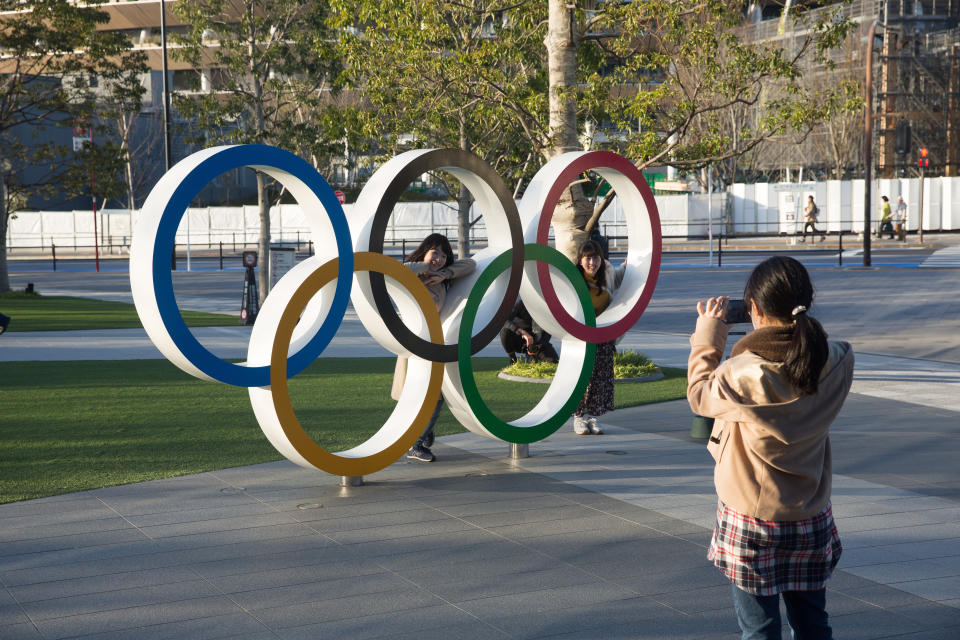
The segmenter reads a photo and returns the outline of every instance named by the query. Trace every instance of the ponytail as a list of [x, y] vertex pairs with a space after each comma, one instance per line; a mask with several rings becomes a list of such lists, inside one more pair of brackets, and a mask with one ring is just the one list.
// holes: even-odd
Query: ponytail
[[826, 334], [818, 320], [807, 315], [806, 311], [795, 315], [792, 340], [785, 356], [783, 369], [789, 381], [804, 394], [812, 394], [817, 391], [820, 374], [827, 361], [829, 351]]
[[744, 299], [754, 301], [763, 313], [793, 326], [793, 336], [783, 362], [783, 371], [790, 383], [806, 395], [816, 393], [821, 372], [827, 361], [829, 352], [826, 333], [819, 321], [808, 315], [807, 310], [812, 304], [814, 295], [813, 287], [806, 269], [795, 259], [783, 256], [774, 256], [759, 264], [750, 275], [744, 290]]

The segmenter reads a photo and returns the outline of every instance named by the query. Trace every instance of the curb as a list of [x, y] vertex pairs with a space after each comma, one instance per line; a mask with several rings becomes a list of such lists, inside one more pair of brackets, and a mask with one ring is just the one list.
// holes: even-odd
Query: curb
[[[549, 384], [553, 382], [553, 377], [547, 378], [533, 378], [511, 375], [500, 371], [497, 375], [498, 378], [510, 381], [544, 384]], [[655, 381], [665, 378], [663, 371], [647, 376], [632, 378], [614, 379], [615, 384], [623, 383], [644, 382]]]

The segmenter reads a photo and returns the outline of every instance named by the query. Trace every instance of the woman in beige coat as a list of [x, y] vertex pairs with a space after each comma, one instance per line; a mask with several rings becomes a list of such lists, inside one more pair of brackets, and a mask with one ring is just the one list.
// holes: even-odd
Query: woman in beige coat
[[[413, 271], [426, 286], [432, 297], [438, 311], [442, 310], [446, 297], [447, 290], [453, 280], [468, 275], [476, 269], [475, 261], [468, 258], [455, 260], [449, 240], [442, 234], [435, 233], [427, 236], [413, 252], [405, 259], [405, 265]], [[434, 427], [444, 402], [441, 396], [428, 424], [421, 436], [407, 454], [410, 459], [426, 462], [436, 461], [431, 449], [434, 439]], [[398, 400], [405, 380], [407, 359], [401, 356], [397, 361], [391, 395]]]
[[698, 319], [688, 365], [688, 400], [695, 414], [716, 418], [707, 448], [716, 461], [714, 480], [719, 499], [717, 522], [707, 557], [733, 582], [735, 611], [745, 639], [780, 639], [779, 601], [782, 595], [795, 637], [803, 640], [832, 638], [825, 606], [825, 585], [838, 561], [842, 549], [830, 505], [832, 469], [829, 430], [851, 387], [854, 353], [846, 342], [829, 342], [819, 322], [807, 314], [813, 302], [813, 288], [805, 267], [793, 258], [775, 256], [757, 266], [746, 283], [744, 297], [755, 330], [736, 343], [729, 359], [721, 363], [729, 327], [724, 321], [728, 299], [722, 296], [697, 303]]

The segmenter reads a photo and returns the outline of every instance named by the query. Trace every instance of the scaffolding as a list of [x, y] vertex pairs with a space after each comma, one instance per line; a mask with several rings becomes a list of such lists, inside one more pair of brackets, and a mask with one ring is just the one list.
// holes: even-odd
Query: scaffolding
[[[930, 161], [926, 175], [960, 176], [960, 0], [858, 0], [842, 6], [842, 13], [855, 24], [846, 46], [830, 52], [832, 65], [810, 60], [803, 69], [804, 81], [811, 87], [834, 86], [843, 80], [852, 80], [863, 88], [869, 27], [875, 20], [880, 23], [876, 32], [882, 43], [874, 42], [875, 64], [873, 94], [876, 174], [878, 178], [911, 177], [917, 175], [917, 160], [921, 146], [928, 148]], [[805, 169], [815, 177], [862, 177], [862, 116], [846, 114], [849, 139], [843, 142], [848, 157], [842, 164], [837, 157], [829, 157], [829, 147], [836, 132], [827, 124], [818, 126], [795, 145], [768, 144], [754, 163], [758, 170], [769, 172]], [[808, 33], [802, 23], [793, 26], [783, 18], [745, 25], [745, 39], [781, 46], [786, 53], [794, 52]], [[897, 125], [905, 121], [910, 125], [909, 152], [903, 153], [896, 143]], [[816, 22], [820, 12], [835, 10], [839, 5], [829, 5], [808, 12], [806, 23]], [[841, 163], [846, 175], [833, 175]]]
[[[880, 57], [879, 86], [877, 90], [877, 175], [884, 179], [914, 174], [917, 166], [918, 148], [928, 148], [930, 162], [929, 173], [950, 176], [960, 174], [960, 117], [958, 102], [960, 62], [960, 0], [893, 0], [883, 3], [884, 34]], [[909, 123], [910, 141], [908, 153], [898, 153], [895, 130], [903, 122]]]

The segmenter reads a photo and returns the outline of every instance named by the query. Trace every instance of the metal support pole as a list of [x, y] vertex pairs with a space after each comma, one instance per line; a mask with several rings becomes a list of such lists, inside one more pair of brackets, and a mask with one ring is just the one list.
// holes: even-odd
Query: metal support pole
[[219, 243], [219, 270], [222, 271], [223, 269], [223, 243], [221, 240]]
[[843, 267], [843, 246], [842, 241], [843, 233], [842, 228], [839, 233], [838, 240], [839, 240], [838, 245], [838, 266]]
[[529, 444], [524, 443], [524, 444], [511, 443], [510, 448], [510, 458], [515, 460], [520, 459], [529, 458]]
[[341, 476], [340, 483], [339, 483], [341, 487], [355, 487], [364, 485], [363, 476]]
[[873, 44], [878, 21], [874, 20], [870, 27], [867, 39], [865, 90], [864, 128], [864, 161], [865, 183], [864, 210], [863, 245], [863, 267], [871, 267], [871, 220], [873, 171], [872, 144], [872, 121], [873, 117], [872, 86]]
[[52, 255], [53, 269], [54, 273], [57, 269], [56, 260], [56, 248], [55, 243], [51, 242]]
[[707, 171], [708, 219], [708, 236], [709, 258], [709, 266], [713, 268], [713, 250], [712, 246], [713, 234], [712, 196], [712, 165], [710, 165]]
[[722, 267], [722, 243], [723, 233], [722, 228], [717, 237], [718, 242], [717, 255], [718, 260], [717, 264], [718, 268]]
[[[920, 189], [918, 223], [918, 239], [920, 244], [923, 245], [923, 212], [924, 190], [925, 167], [921, 166], [920, 169]], [[906, 220], [902, 223], [906, 226]]]

